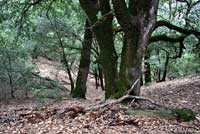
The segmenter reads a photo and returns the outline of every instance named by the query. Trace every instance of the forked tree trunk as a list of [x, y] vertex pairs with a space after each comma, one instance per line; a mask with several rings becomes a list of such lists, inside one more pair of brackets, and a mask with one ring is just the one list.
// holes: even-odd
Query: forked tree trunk
[[[128, 7], [125, 0], [112, 0], [113, 6], [115, 13], [117, 19], [122, 28], [124, 33], [125, 33], [125, 41], [122, 54], [121, 69], [121, 74], [125, 77], [120, 79], [126, 79], [124, 87], [127, 89], [133, 83], [138, 79], [140, 79], [141, 75], [141, 66], [142, 60], [145, 50], [147, 47], [149, 39], [155, 27], [157, 10], [158, 2], [157, 0], [147, 0], [149, 1], [143, 0], [129, 0]], [[133, 91], [133, 92], [130, 93], [134, 95], [139, 95], [140, 93], [140, 82], [138, 82]]]
[[[112, 0], [112, 3], [116, 18], [120, 25], [124, 33], [124, 45], [122, 54], [122, 58], [120, 70], [120, 77], [118, 80], [117, 67], [117, 57], [116, 52], [114, 46], [112, 24], [113, 17], [111, 11], [110, 4], [108, 0], [99, 0], [101, 6], [96, 6], [99, 2], [96, 0], [79, 0], [82, 8], [86, 13], [91, 25], [96, 39], [97, 39], [100, 50], [100, 60], [103, 70], [105, 82], [105, 97], [108, 98], [117, 94], [117, 97], [120, 97], [137, 79], [140, 79], [141, 73], [141, 67], [142, 59], [150, 37], [154, 29], [156, 21], [156, 17], [158, 2], [158, 0], [129, 0], [128, 5], [125, 0]], [[136, 95], [140, 95], [140, 82], [138, 82], [131, 94]], [[98, 21], [97, 14], [100, 10], [103, 19]], [[119, 86], [116, 85], [119, 80]]]
[[89, 23], [90, 22], [86, 21], [85, 28], [84, 39], [81, 53], [81, 57], [80, 61], [78, 74], [76, 82], [76, 86], [74, 90], [73, 89], [71, 93], [73, 97], [81, 98], [85, 98], [86, 92], [86, 88], [87, 90], [86, 86], [87, 80], [90, 64], [91, 60], [90, 62], [90, 58], [92, 43], [92, 33], [90, 29], [88, 29], [89, 25]]
[[[111, 97], [115, 92], [117, 88], [116, 84], [118, 75], [117, 74], [117, 56], [114, 45], [113, 35], [113, 31], [112, 26], [113, 16], [111, 12], [110, 4], [108, 0], [100, 0], [99, 2], [96, 0], [79, 0], [82, 8], [85, 12], [86, 13], [90, 23], [92, 31], [94, 32], [94, 35], [98, 43], [100, 50], [100, 64], [102, 65], [103, 75], [104, 73], [105, 89], [105, 97], [106, 99]], [[104, 19], [102, 20], [98, 20], [97, 16], [97, 12], [101, 12], [102, 15]], [[96, 5], [101, 4], [98, 6]], [[97, 7], [102, 7], [100, 8]]]

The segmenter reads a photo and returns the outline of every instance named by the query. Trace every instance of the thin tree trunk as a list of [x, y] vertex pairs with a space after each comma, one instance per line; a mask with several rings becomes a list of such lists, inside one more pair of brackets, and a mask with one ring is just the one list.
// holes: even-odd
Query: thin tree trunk
[[7, 52], [8, 64], [7, 73], [9, 80], [10, 90], [10, 94], [12, 99], [16, 99], [15, 98], [14, 92], [15, 93], [13, 79], [11, 69], [12, 71], [12, 69], [11, 65], [12, 67], [11, 62], [10, 56]]
[[159, 68], [157, 68], [156, 73], [157, 77], [156, 82], [160, 82], [161, 80], [161, 69]]
[[69, 66], [68, 61], [66, 58], [67, 57], [64, 49], [65, 49], [61, 38], [58, 31], [56, 30], [58, 30], [56, 21], [54, 24], [51, 19], [47, 14], [47, 17], [49, 20], [54, 29], [55, 32], [58, 39], [61, 50], [61, 56], [62, 54], [61, 60], [64, 64], [67, 70], [68, 75], [70, 80], [71, 88], [71, 90], [74, 90], [74, 82], [71, 74], [71, 70]]
[[103, 91], [104, 89], [105, 91], [103, 78], [103, 73], [101, 68], [99, 64], [98, 65], [98, 69], [99, 75], [100, 85]]
[[169, 53], [166, 53], [166, 60], [164, 65], [163, 76], [161, 80], [161, 81], [165, 81], [166, 80], [167, 72], [167, 71], [169, 60], [170, 56], [169, 58]]
[[10, 72], [8, 72], [9, 81], [10, 87], [10, 92], [12, 99], [16, 99], [15, 98], [14, 91], [15, 93], [14, 88], [12, 76]]
[[74, 82], [73, 78], [71, 74], [71, 69], [68, 62], [67, 57], [67, 56], [64, 49], [65, 49], [61, 39], [58, 33], [59, 32], [56, 32], [58, 37], [61, 49], [62, 53], [61, 51], [62, 57], [62, 58], [61, 60], [64, 64], [67, 70], [67, 74], [68, 74], [71, 86], [71, 91], [75, 90], [74, 89]]
[[38, 45], [36, 44], [33, 49], [31, 56], [32, 56], [32, 59], [37, 59], [38, 57]]
[[88, 29], [89, 25], [89, 23], [90, 22], [86, 21], [85, 28], [84, 38], [83, 45], [81, 53], [81, 57], [80, 61], [78, 74], [76, 82], [76, 87], [72, 92], [72, 96], [74, 97], [83, 98], [87, 98], [85, 97], [87, 88], [86, 86], [87, 80], [90, 64], [91, 60], [90, 62], [90, 58], [92, 43], [92, 33], [90, 29]]
[[[156, 69], [156, 79], [155, 77], [156, 81], [156, 82], [160, 82], [161, 80], [161, 70], [159, 66], [157, 66]], [[161, 63], [159, 56], [159, 52], [160, 53], [159, 49], [156, 49], [155, 51], [156, 57], [157, 55], [158, 64], [162, 64]]]
[[151, 83], [151, 70], [150, 65], [148, 59], [149, 61], [150, 56], [150, 52], [147, 50], [145, 54], [144, 59], [145, 60], [144, 63], [144, 68], [145, 72], [144, 70], [145, 80], [145, 84], [149, 83], [150, 81]]
[[[66, 58], [65, 53], [64, 55], [65, 52], [63, 52], [63, 56], [62, 61], [64, 64], [67, 70], [67, 72], [70, 82], [71, 87], [71, 91], [75, 90], [74, 89], [74, 81], [71, 73], [71, 69], [68, 63], [68, 60]], [[64, 49], [62, 50], [64, 51]]]
[[96, 88], [97, 90], [100, 84], [99, 83], [99, 79], [98, 70], [96, 66], [94, 69], [94, 70], [93, 74], [94, 72], [95, 83]]
[[141, 73], [140, 84], [142, 87], [144, 84], [143, 79], [143, 75]]

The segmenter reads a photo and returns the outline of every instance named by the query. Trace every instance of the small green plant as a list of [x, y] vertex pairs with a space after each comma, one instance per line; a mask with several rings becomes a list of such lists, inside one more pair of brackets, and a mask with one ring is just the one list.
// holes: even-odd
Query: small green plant
[[195, 114], [191, 109], [187, 108], [182, 108], [180, 109], [178, 108], [173, 110], [173, 114], [176, 116], [177, 120], [182, 121], [188, 122], [196, 119], [196, 115]]

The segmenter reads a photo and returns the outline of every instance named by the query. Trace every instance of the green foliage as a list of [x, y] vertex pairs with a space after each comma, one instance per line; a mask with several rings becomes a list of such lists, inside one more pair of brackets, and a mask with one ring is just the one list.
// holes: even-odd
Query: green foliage
[[51, 90], [53, 89], [47, 89], [46, 87], [42, 87], [44, 88], [34, 89], [33, 88], [32, 93], [34, 97], [41, 99], [47, 98], [52, 99], [60, 99], [62, 97], [61, 92], [63, 90], [55, 89]]
[[[58, 83], [53, 81], [45, 80], [45, 78], [36, 77], [33, 75], [35, 65], [32, 62], [32, 57], [42, 56], [48, 58], [56, 60], [61, 60], [62, 55], [62, 51], [60, 47], [58, 36], [61, 38], [68, 61], [69, 59], [69, 64], [79, 59], [79, 51], [81, 47], [83, 31], [83, 24], [85, 21], [85, 17], [81, 11], [80, 7], [77, 1], [72, 0], [64, 1], [60, 0], [58, 1], [54, 1], [50, 7], [51, 1], [41, 2], [40, 4], [32, 6], [25, 13], [24, 11], [32, 1], [22, 0], [17, 1], [0, 1], [0, 46], [0, 93], [1, 91], [0, 100], [2, 95], [4, 96], [3, 92], [7, 92], [4, 94], [9, 94], [11, 87], [14, 92], [20, 90], [31, 91], [35, 97], [59, 98], [61, 92], [64, 88]], [[48, 12], [48, 17], [46, 16]]]
[[[0, 33], [0, 86], [0, 91], [3, 92], [10, 92], [11, 89], [14, 92], [19, 89], [22, 90], [26, 89], [27, 79], [30, 75], [32, 70], [32, 67], [30, 63], [29, 65], [27, 61], [28, 59], [28, 54], [24, 48], [23, 45], [21, 45], [14, 41], [15, 38], [13, 36], [15, 35], [12, 35], [13, 31], [8, 31], [8, 33], [4, 32], [5, 33]], [[7, 35], [10, 33], [10, 36]], [[3, 96], [0, 97], [0, 98], [1, 99]]]
[[199, 69], [200, 65], [200, 59], [193, 53], [185, 53], [182, 58], [175, 60], [177, 61], [172, 61], [172, 63], [171, 63], [169, 68], [170, 70], [169, 69], [169, 74], [167, 74], [171, 77], [172, 75], [172, 77], [176, 77], [190, 74], [194, 74], [198, 72], [199, 71], [200, 71]]
[[[56, 98], [57, 94], [53, 92], [60, 92], [60, 88], [58, 83], [54, 83], [47, 81], [45, 83], [40, 80], [42, 78], [35, 78], [32, 74], [34, 67], [31, 61], [31, 57], [42, 56], [51, 59], [58, 60], [62, 60], [62, 50], [60, 46], [60, 39], [63, 45], [67, 60], [69, 60], [69, 64], [78, 63], [80, 56], [80, 51], [82, 47], [82, 43], [84, 27], [84, 24], [86, 17], [82, 11], [78, 1], [76, 0], [69, 0], [65, 1], [61, 0], [53, 1], [52, 5], [50, 5], [52, 1], [42, 1], [40, 4], [31, 6], [27, 12], [23, 14], [23, 10], [33, 1], [24, 0], [12, 1], [4, 1], [0, 1], [0, 78], [0, 84], [4, 89], [9, 91], [11, 86], [9, 81], [12, 80], [12, 85], [15, 90], [22, 89], [28, 90], [33, 92], [34, 96], [47, 97], [51, 97], [51, 94], [55, 95], [52, 98]], [[200, 23], [199, 19], [200, 9], [199, 4], [192, 8], [188, 15], [186, 17], [187, 7], [186, 3], [179, 2], [168, 0], [161, 0], [160, 2], [157, 20], [169, 20], [169, 22], [178, 26], [189, 29], [200, 30]], [[177, 59], [170, 59], [168, 69], [168, 77], [178, 77], [184, 75], [198, 72], [200, 67], [200, 61], [199, 52], [194, 52], [193, 50], [197, 51], [198, 41], [196, 38], [189, 36], [184, 41], [185, 49], [182, 57]], [[149, 47], [151, 54], [150, 58], [145, 61], [150, 63], [153, 77], [154, 74], [154, 81], [157, 77], [156, 72], [158, 69], [162, 71], [164, 70], [164, 65], [166, 58], [166, 53], [170, 53], [170, 57], [176, 56], [179, 51], [179, 43], [156, 42]], [[118, 64], [118, 71], [120, 67], [122, 47], [123, 45], [123, 32], [114, 34], [115, 48], [118, 56], [117, 60]], [[158, 29], [153, 33], [156, 35], [166, 34], [170, 37], [177, 37], [182, 35], [176, 31], [163, 27]], [[98, 44], [94, 43], [92, 53], [91, 60], [97, 62], [99, 61], [99, 51]], [[119, 28], [118, 22], [114, 18], [113, 25], [114, 29]], [[91, 70], [95, 70], [96, 64], [92, 64], [90, 68]], [[127, 84], [123, 80], [119, 85], [122, 87]], [[117, 96], [121, 96], [124, 92], [118, 92]], [[186, 26], [186, 18], [190, 24]], [[195, 0], [191, 0], [191, 3], [195, 3]], [[159, 53], [155, 52], [159, 49]], [[6, 89], [4, 85], [8, 86]]]
[[[151, 52], [151, 56], [149, 60], [147, 61], [150, 63], [152, 72], [152, 76], [154, 77], [154, 80], [157, 79], [158, 74], [158, 70], [160, 70], [162, 75], [166, 58], [166, 54], [169, 54], [170, 58], [169, 60], [169, 64], [167, 68], [167, 76], [168, 78], [172, 77], [174, 78], [185, 75], [192, 74], [199, 72], [200, 65], [199, 48], [199, 39], [193, 35], [188, 35], [183, 41], [184, 47], [183, 52], [181, 57], [176, 55], [179, 55], [181, 50], [180, 49], [180, 42], [172, 43], [170, 43], [162, 41], [156, 42], [151, 44], [149, 48]], [[191, 3], [190, 7], [187, 6], [186, 2], [179, 2], [168, 0], [170, 1], [160, 1], [158, 13], [158, 17], [157, 15], [158, 20], [165, 20], [177, 26], [181, 27], [185, 29], [192, 29], [198, 31], [199, 31], [200, 22], [197, 14], [199, 14], [199, 10], [198, 9], [200, 8], [199, 4], [194, 4], [197, 3], [193, 0], [190, 1]], [[180, 33], [175, 30], [170, 29], [166, 27], [160, 27], [154, 31], [153, 35], [165, 35], [171, 38], [176, 38], [182, 35], [185, 35]], [[159, 50], [159, 53], [156, 52], [156, 50]]]
[[175, 109], [174, 108], [173, 113], [177, 118], [179, 120], [188, 122], [196, 119], [196, 115], [195, 114], [192, 110], [187, 108], [185, 108], [177, 109], [179, 108]]

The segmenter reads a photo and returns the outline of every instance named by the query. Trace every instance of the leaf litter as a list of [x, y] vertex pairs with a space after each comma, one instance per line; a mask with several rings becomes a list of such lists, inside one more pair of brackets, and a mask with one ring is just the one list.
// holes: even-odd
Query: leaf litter
[[[189, 122], [180, 122], [175, 119], [169, 119], [157, 117], [153, 117], [142, 115], [131, 115], [127, 114], [127, 110], [122, 104], [118, 104], [111, 106], [105, 107], [98, 110], [92, 111], [84, 111], [85, 108], [92, 106], [98, 103], [93, 100], [85, 100], [68, 98], [58, 101], [52, 101], [48, 103], [41, 105], [37, 105], [36, 102], [30, 100], [26, 100], [22, 102], [16, 102], [18, 101], [8, 103], [0, 102], [0, 134], [134, 134], [200, 134], [200, 121], [196, 120]], [[175, 108], [175, 107], [182, 108], [191, 108], [199, 117], [200, 113], [200, 75], [194, 76], [189, 76], [171, 81], [164, 82], [156, 84], [152, 84], [148, 86], [142, 88], [142, 96], [148, 97], [152, 99], [160, 104], [170, 107]]]

